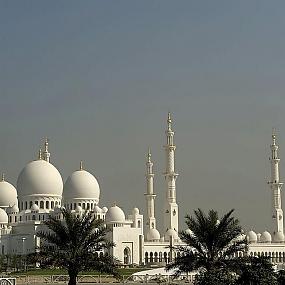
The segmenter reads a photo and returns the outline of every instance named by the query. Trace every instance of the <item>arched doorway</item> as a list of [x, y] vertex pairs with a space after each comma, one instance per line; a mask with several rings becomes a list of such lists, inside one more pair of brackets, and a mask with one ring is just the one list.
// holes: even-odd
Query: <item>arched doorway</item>
[[124, 264], [131, 264], [131, 251], [129, 247], [126, 247], [124, 250]]

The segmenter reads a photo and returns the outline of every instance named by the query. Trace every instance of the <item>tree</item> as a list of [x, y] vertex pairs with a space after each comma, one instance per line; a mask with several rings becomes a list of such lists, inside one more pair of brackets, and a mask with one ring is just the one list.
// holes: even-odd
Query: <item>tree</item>
[[245, 258], [243, 263], [240, 264], [240, 275], [237, 281], [237, 284], [242, 285], [269, 285], [267, 284], [273, 285], [278, 284], [277, 281], [276, 275], [274, 271], [272, 263], [270, 261], [269, 257], [261, 256], [259, 257], [249, 257]]
[[[238, 262], [237, 254], [247, 250], [247, 243], [246, 238], [241, 234], [243, 233], [240, 225], [238, 219], [232, 217], [233, 209], [219, 219], [217, 211], [210, 210], [207, 216], [201, 209], [199, 209], [194, 211], [194, 216], [186, 215], [185, 220], [186, 224], [191, 231], [183, 231], [178, 234], [185, 245], [174, 247], [175, 251], [180, 252], [175, 261], [165, 267], [169, 270], [174, 268], [177, 276], [182, 273], [194, 271], [196, 270], [202, 274], [200, 277], [200, 283], [196, 284], [208, 284], [206, 283], [202, 283], [203, 276], [222, 274], [224, 276], [230, 276], [230, 280], [232, 278], [232, 274], [236, 272]], [[215, 284], [232, 284], [224, 282]]]
[[280, 285], [285, 285], [285, 270], [279, 270], [277, 274], [277, 284]]
[[41, 240], [41, 245], [37, 254], [38, 261], [44, 266], [50, 266], [59, 267], [67, 270], [69, 277], [69, 285], [75, 285], [79, 272], [92, 270], [96, 270], [108, 273], [118, 277], [117, 267], [118, 263], [113, 257], [106, 253], [104, 254], [98, 254], [98, 252], [105, 252], [114, 245], [106, 239], [107, 230], [102, 220], [95, 219], [91, 213], [83, 214], [82, 217], [62, 208], [63, 220], [55, 219], [57, 218], [51, 216], [44, 223], [47, 227], [48, 231], [41, 231], [36, 234]]

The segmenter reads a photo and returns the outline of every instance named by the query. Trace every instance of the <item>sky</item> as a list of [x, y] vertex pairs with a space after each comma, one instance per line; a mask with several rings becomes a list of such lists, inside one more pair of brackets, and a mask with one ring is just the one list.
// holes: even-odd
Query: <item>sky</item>
[[179, 174], [177, 182], [177, 198], [179, 205], [180, 227], [184, 228], [184, 216], [199, 207], [204, 210], [215, 209], [221, 214], [233, 208], [245, 229], [253, 229], [260, 232], [271, 227], [271, 195], [267, 182], [270, 178], [270, 166], [269, 161], [272, 126], [276, 128], [280, 152], [280, 176], [285, 179], [285, 129], [284, 120], [285, 98], [285, 74], [284, 1], [227, 1], [182, 1], [157, 0], [153, 1], [122, 0], [90, 1], [44, 1], [32, 0], [26, 1], [0, 0], [0, 171], [5, 172], [7, 180], [16, 186], [17, 178], [22, 168], [29, 162], [37, 158], [38, 149], [46, 136], [50, 141], [51, 161], [61, 173], [64, 181], [74, 171], [78, 169], [80, 160], [84, 161], [84, 168], [94, 174], [101, 187], [100, 205], [110, 207], [114, 201], [128, 214], [135, 206], [145, 212], [145, 165], [147, 149], [151, 148], [155, 171], [156, 210], [158, 228], [162, 227], [162, 210], [166, 187], [163, 175], [165, 168], [165, 155], [164, 150], [167, 113], [172, 112], [176, 146], [176, 169]]

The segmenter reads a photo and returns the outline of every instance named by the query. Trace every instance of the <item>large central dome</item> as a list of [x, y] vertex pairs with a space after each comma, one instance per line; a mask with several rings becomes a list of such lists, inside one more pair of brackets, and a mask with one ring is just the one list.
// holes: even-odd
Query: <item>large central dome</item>
[[63, 183], [62, 178], [58, 170], [50, 163], [44, 160], [37, 160], [31, 162], [27, 164], [21, 172], [18, 178], [17, 183], [18, 197], [30, 196], [37, 195], [60, 197], [62, 196], [63, 187]]

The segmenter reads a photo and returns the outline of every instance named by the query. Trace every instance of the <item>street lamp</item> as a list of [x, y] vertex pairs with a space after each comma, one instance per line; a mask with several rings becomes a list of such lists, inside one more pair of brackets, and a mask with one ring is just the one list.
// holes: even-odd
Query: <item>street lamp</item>
[[24, 237], [22, 237], [22, 254], [24, 269], [25, 272], [26, 270], [26, 258], [25, 253], [26, 255], [25, 248], [25, 244], [26, 238]]

